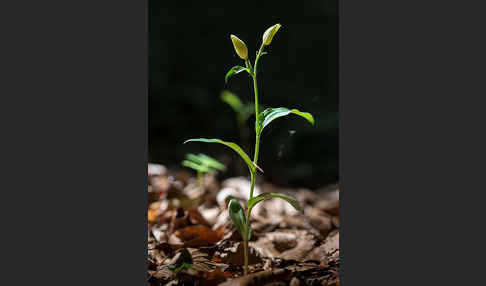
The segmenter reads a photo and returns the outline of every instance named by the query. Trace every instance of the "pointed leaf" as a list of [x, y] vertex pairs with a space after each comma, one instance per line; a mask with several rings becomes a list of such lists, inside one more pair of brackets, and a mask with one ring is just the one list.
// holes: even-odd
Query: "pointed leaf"
[[262, 132], [265, 126], [266, 126], [275, 119], [284, 116], [291, 114], [295, 114], [300, 116], [304, 118], [308, 121], [313, 125], [314, 125], [314, 119], [312, 115], [312, 114], [306, 112], [302, 112], [296, 109], [292, 109], [292, 110], [282, 107], [278, 108], [268, 108], [259, 114], [259, 118], [258, 118], [260, 125], [260, 130], [257, 130], [258, 134]]
[[186, 159], [200, 165], [201, 163], [202, 165], [202, 161], [199, 156], [191, 153], [187, 153], [189, 154], [186, 154]]
[[240, 66], [234, 66], [228, 71], [225, 77], [225, 83], [227, 83], [229, 79], [230, 78], [234, 75], [246, 70], [247, 71], [248, 71], [247, 68]]
[[196, 139], [190, 139], [185, 141], [184, 144], [188, 142], [198, 142], [213, 143], [217, 143], [225, 145], [229, 147], [239, 154], [242, 158], [247, 164], [250, 170], [250, 172], [254, 172], [255, 168], [263, 172], [263, 170], [255, 164], [253, 163], [249, 157], [237, 144], [230, 142], [223, 141], [219, 139], [214, 139], [198, 138]]
[[245, 237], [245, 226], [246, 222], [243, 208], [242, 207], [238, 201], [234, 199], [231, 199], [228, 205], [228, 209], [230, 218], [234, 225], [243, 238]]
[[207, 166], [221, 171], [225, 171], [226, 170], [226, 166], [215, 159], [207, 155], [201, 153], [197, 155], [199, 156], [198, 157], [202, 162], [202, 164]]
[[195, 170], [199, 172], [207, 173], [212, 171], [212, 169], [206, 166], [202, 165], [200, 165], [191, 161], [185, 160], [182, 163], [183, 166], [188, 167]]
[[235, 112], [239, 112], [243, 105], [243, 104], [238, 96], [230, 91], [224, 90], [221, 94], [221, 100], [231, 106]]
[[303, 210], [300, 205], [298, 201], [293, 198], [289, 196], [277, 193], [263, 193], [249, 200], [247, 204], [250, 211], [251, 213], [251, 209], [258, 203], [262, 201], [271, 199], [272, 198], [280, 198], [285, 200], [290, 204], [297, 210], [302, 212]]
[[[194, 165], [195, 164], [203, 167], [204, 168], [209, 168], [211, 172], [212, 171], [214, 171], [212, 169], [221, 171], [225, 171], [226, 170], [226, 166], [215, 159], [207, 155], [201, 153], [197, 155], [189, 153], [187, 155], [186, 153], [186, 158], [189, 163], [183, 163], [184, 166], [189, 167], [195, 169]], [[190, 163], [194, 163], [194, 164], [190, 164]]]
[[237, 95], [229, 91], [226, 90], [221, 93], [221, 100], [231, 106], [232, 108], [236, 113], [239, 124], [243, 124], [255, 111], [255, 108], [253, 103], [243, 103]]

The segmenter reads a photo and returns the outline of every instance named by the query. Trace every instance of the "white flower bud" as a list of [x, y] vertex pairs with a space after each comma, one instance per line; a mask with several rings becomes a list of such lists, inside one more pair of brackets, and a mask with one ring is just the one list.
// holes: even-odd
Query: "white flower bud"
[[246, 60], [248, 57], [248, 50], [245, 43], [237, 37], [234, 35], [230, 35], [231, 39], [236, 52], [241, 59]]
[[270, 45], [274, 36], [277, 32], [281, 26], [280, 24], [277, 24], [269, 28], [264, 32], [263, 37], [263, 44], [266, 45]]

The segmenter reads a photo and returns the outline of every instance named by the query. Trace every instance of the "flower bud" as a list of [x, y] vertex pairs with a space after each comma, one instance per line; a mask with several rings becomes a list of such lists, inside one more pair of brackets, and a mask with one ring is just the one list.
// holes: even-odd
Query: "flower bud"
[[246, 60], [248, 57], [248, 50], [244, 42], [234, 35], [230, 35], [231, 39], [236, 52], [241, 59]]
[[277, 32], [281, 26], [280, 24], [277, 24], [269, 28], [264, 32], [263, 37], [263, 44], [266, 45], [270, 45], [274, 36]]

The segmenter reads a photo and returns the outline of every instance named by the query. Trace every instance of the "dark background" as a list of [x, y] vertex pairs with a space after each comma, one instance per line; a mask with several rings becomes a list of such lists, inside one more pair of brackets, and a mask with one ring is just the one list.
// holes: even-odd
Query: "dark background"
[[[264, 133], [261, 142], [259, 164], [265, 171], [265, 179], [280, 185], [307, 187], [315, 188], [338, 181], [338, 121], [337, 64], [338, 52], [337, 1], [315, 1], [291, 4], [267, 5], [262, 1], [242, 1], [240, 6], [236, 2], [216, 1], [149, 1], [149, 161], [163, 164], [178, 169], [186, 153], [204, 152], [232, 166], [223, 176], [239, 175], [236, 164], [242, 164], [235, 153], [223, 146], [214, 144], [194, 143], [182, 145], [183, 141], [190, 138], [218, 138], [244, 145], [239, 138], [235, 115], [230, 106], [220, 100], [220, 93], [226, 89], [236, 94], [245, 102], [253, 102], [253, 87], [251, 79], [247, 74], [239, 74], [225, 84], [224, 77], [229, 68], [243, 63], [234, 51], [229, 35], [234, 34], [244, 41], [248, 47], [250, 60], [254, 61], [256, 51], [261, 44], [263, 32], [269, 27], [277, 23], [282, 25], [271, 45], [266, 48], [268, 54], [263, 56], [259, 63], [259, 100], [266, 107], [283, 107], [294, 108], [312, 113], [316, 121], [314, 128], [304, 120], [293, 115], [273, 122]], [[246, 122], [254, 141], [254, 116]], [[253, 145], [245, 151], [253, 158]]]

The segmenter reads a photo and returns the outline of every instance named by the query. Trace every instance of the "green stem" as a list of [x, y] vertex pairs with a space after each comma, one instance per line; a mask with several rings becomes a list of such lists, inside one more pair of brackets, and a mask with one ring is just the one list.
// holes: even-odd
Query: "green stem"
[[[251, 74], [253, 79], [253, 83], [255, 98], [255, 129], [256, 133], [255, 150], [253, 162], [256, 165], [258, 161], [259, 150], [260, 136], [260, 124], [258, 119], [259, 115], [258, 89], [257, 80], [257, 69], [258, 61], [263, 51], [264, 45], [262, 44], [260, 48], [256, 57], [254, 67]], [[250, 219], [250, 209], [248, 208], [247, 210], [245, 226], [244, 249], [244, 275], [248, 275], [248, 263], [249, 249], [248, 245], [249, 241]], [[256, 170], [251, 171], [251, 175], [250, 196], [249, 200], [253, 198], [254, 187], [255, 185]], [[246, 65], [251, 67], [251, 65], [247, 59]]]
[[245, 63], [246, 67], [250, 69], [251, 71], [253, 69], [251, 65], [251, 62], [247, 59], [246, 58]]
[[[255, 146], [255, 150], [253, 162], [256, 165], [258, 161], [259, 150], [260, 140], [260, 124], [258, 119], [259, 115], [258, 89], [257, 80], [257, 68], [258, 62], [264, 48], [264, 44], [262, 44], [259, 50], [255, 60], [254, 68], [252, 72], [253, 83], [255, 99], [255, 127], [256, 135]], [[256, 171], [252, 172], [251, 176], [250, 199], [254, 198], [253, 197], [253, 193], [255, 181], [255, 175]]]
[[246, 238], [244, 238], [244, 275], [247, 275], [248, 273], [248, 239]]
[[[248, 245], [249, 241], [250, 220], [251, 209], [247, 208], [247, 211], [245, 221], [245, 229], [244, 246], [244, 275], [248, 275], [248, 260], [249, 252], [248, 254], [249, 249]], [[250, 198], [252, 197], [255, 181], [255, 173], [257, 172], [251, 172], [251, 179], [250, 194]]]
[[[260, 48], [256, 57], [253, 71], [252, 75], [253, 79], [253, 83], [255, 99], [255, 129], [256, 133], [255, 150], [253, 163], [257, 165], [259, 152], [260, 134], [260, 124], [258, 119], [259, 115], [258, 89], [257, 78], [257, 70], [258, 62], [262, 53], [264, 48], [264, 44], [262, 44]], [[251, 193], [250, 200], [252, 197], [252, 190]]]
[[264, 48], [264, 44], [262, 44], [258, 52], [257, 56], [255, 60], [254, 71], [254, 76], [256, 76], [257, 72], [257, 67], [258, 61], [262, 53]]
[[203, 189], [203, 173], [200, 171], [198, 171], [197, 175], [198, 181], [198, 185], [201, 190]]
[[[257, 83], [256, 70], [254, 70], [253, 81], [254, 90], [255, 98], [255, 109], [256, 123], [257, 125], [255, 126], [259, 126], [258, 123], [259, 108], [258, 99], [258, 88]], [[257, 61], [255, 64], [255, 68], [257, 63]]]

